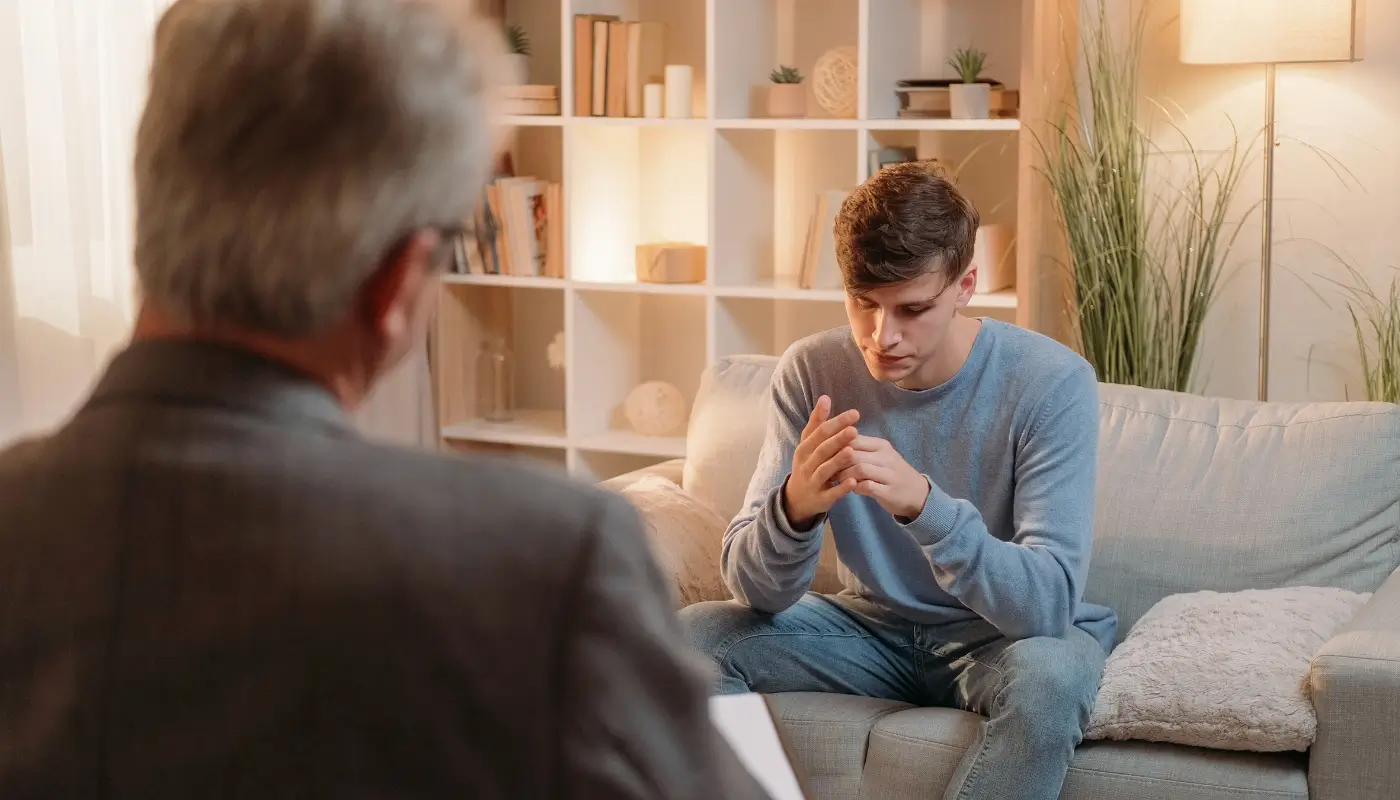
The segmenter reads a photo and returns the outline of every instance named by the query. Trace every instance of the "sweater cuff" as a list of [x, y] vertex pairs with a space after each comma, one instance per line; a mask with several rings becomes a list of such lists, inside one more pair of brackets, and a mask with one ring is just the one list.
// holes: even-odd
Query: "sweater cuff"
[[778, 531], [797, 541], [803, 542], [811, 540], [816, 533], [820, 532], [826, 520], [827, 515], [823, 513], [816, 516], [807, 530], [799, 530], [795, 528], [787, 516], [784, 505], [783, 496], [787, 481], [786, 477], [770, 498], [772, 506], [772, 516]]
[[912, 534], [924, 546], [936, 543], [950, 534], [954, 530], [959, 512], [958, 501], [942, 490], [926, 473], [924, 477], [930, 488], [924, 504], [918, 516], [911, 520], [901, 522], [902, 526]]

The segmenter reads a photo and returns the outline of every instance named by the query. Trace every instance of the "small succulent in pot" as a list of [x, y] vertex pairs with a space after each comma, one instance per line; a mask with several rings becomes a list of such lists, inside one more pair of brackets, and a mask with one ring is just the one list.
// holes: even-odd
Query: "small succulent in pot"
[[800, 84], [805, 78], [796, 67], [788, 66], [780, 66], [771, 72], [770, 77], [771, 81], [776, 84]]
[[800, 118], [806, 116], [806, 87], [802, 85], [804, 77], [796, 67], [788, 66], [779, 66], [770, 73], [771, 84], [768, 88], [768, 116], [778, 118]]
[[958, 73], [961, 82], [949, 85], [950, 109], [951, 117], [957, 119], [985, 119], [990, 117], [991, 82], [982, 78], [981, 74], [986, 62], [986, 52], [973, 48], [958, 48], [946, 62]]

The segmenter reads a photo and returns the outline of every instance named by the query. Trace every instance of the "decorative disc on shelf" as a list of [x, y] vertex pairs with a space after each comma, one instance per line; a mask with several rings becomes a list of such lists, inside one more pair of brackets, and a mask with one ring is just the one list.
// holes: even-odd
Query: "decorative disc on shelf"
[[857, 111], [857, 48], [853, 46], [841, 46], [829, 50], [820, 57], [814, 66], [812, 76], [813, 91], [818, 104], [835, 118], [855, 118]]
[[628, 395], [624, 404], [624, 413], [628, 422], [638, 433], [648, 436], [665, 436], [677, 434], [685, 423], [686, 411], [684, 396], [674, 385], [661, 381], [648, 381], [637, 386]]

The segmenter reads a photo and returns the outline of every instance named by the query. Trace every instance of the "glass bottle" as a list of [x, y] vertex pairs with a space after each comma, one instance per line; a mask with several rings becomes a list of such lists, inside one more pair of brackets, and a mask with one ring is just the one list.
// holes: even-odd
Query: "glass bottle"
[[477, 408], [479, 416], [489, 422], [508, 422], [514, 418], [514, 404], [513, 355], [502, 339], [494, 337], [483, 342], [477, 361], [476, 376]]

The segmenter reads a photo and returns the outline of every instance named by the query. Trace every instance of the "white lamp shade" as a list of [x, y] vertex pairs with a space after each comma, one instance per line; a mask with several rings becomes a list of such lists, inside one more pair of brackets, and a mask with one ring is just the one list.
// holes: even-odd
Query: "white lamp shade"
[[1363, 7], [1365, 0], [1181, 0], [1181, 60], [1186, 63], [1205, 64], [1352, 61], [1361, 59]]

